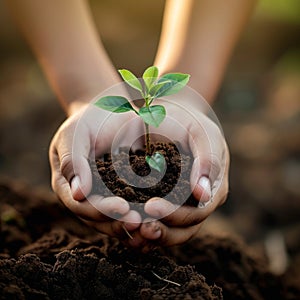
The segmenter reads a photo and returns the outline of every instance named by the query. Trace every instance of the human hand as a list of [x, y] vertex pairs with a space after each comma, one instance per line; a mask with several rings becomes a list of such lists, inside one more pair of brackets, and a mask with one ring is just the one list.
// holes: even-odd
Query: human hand
[[[191, 181], [191, 186], [195, 198], [203, 203], [213, 199], [208, 205], [199, 208], [184, 206], [179, 208], [164, 199], [156, 198], [150, 199], [145, 205], [145, 212], [156, 220], [151, 222], [147, 219], [142, 222], [141, 217], [136, 211], [130, 210], [129, 205], [125, 200], [119, 197], [112, 197], [106, 198], [94, 195], [87, 200], [85, 196], [90, 193], [92, 181], [90, 167], [87, 160], [92, 146], [97, 150], [96, 156], [107, 152], [116, 134], [124, 124], [134, 122], [134, 115], [124, 114], [118, 116], [91, 107], [89, 112], [83, 110], [71, 117], [60, 127], [51, 144], [50, 151], [50, 159], [53, 177], [52, 182], [53, 188], [65, 205], [86, 223], [99, 231], [122, 239], [127, 238], [127, 244], [136, 247], [146, 249], [155, 245], [171, 245], [185, 242], [197, 232], [203, 220], [219, 205], [224, 201], [227, 193], [228, 159], [228, 151], [223, 137], [218, 127], [202, 113], [193, 108], [194, 116], [184, 114], [177, 104], [163, 102], [167, 110], [167, 117], [160, 127], [152, 132], [168, 137], [172, 140], [178, 140], [184, 148], [192, 150], [195, 159], [192, 170]], [[143, 135], [143, 126], [137, 118], [137, 123], [125, 130], [122, 135], [123, 139], [117, 142], [131, 145], [137, 136]], [[128, 239], [123, 226], [133, 235], [134, 239]], [[173, 120], [177, 120], [182, 126], [174, 130]], [[109, 115], [104, 127], [99, 120], [104, 120]], [[101, 126], [101, 140], [96, 133]], [[222, 166], [226, 170], [222, 178]], [[115, 220], [115, 214], [122, 216]], [[209, 182], [214, 183], [211, 188]], [[207, 179], [199, 181], [203, 177]]]
[[158, 129], [153, 129], [153, 138], [158, 134], [174, 141], [180, 141], [181, 145], [187, 151], [191, 151], [194, 158], [191, 174], [190, 182], [193, 195], [199, 202], [198, 207], [193, 207], [186, 205], [180, 207], [162, 198], [152, 198], [146, 202], [144, 209], [149, 218], [142, 223], [139, 229], [133, 233], [133, 239], [129, 241], [129, 245], [141, 248], [144, 252], [158, 245], [167, 246], [183, 243], [192, 237], [197, 233], [203, 222], [219, 205], [223, 204], [226, 199], [228, 190], [229, 153], [225, 140], [219, 127], [200, 111], [199, 105], [191, 103], [182, 105], [173, 99], [171, 101], [165, 101], [161, 103], [167, 109], [167, 116]]
[[[85, 223], [93, 227], [100, 232], [123, 239], [128, 238], [126, 231], [130, 232], [140, 227], [141, 217], [136, 211], [130, 210], [128, 202], [120, 197], [104, 197], [100, 195], [89, 195], [92, 188], [92, 176], [90, 167], [88, 160], [90, 153], [96, 149], [95, 155], [105, 154], [109, 149], [115, 134], [121, 126], [132, 118], [132, 114], [112, 115], [105, 111], [100, 110], [93, 105], [89, 105], [81, 108], [78, 112], [69, 117], [60, 127], [56, 133], [51, 143], [49, 151], [49, 156], [52, 174], [52, 185], [53, 189], [65, 206], [81, 219]], [[131, 140], [131, 136], [136, 136], [136, 131], [134, 127], [132, 130], [128, 130], [120, 142], [124, 145]], [[97, 133], [101, 126], [101, 136]], [[111, 116], [102, 124], [109, 114]]]

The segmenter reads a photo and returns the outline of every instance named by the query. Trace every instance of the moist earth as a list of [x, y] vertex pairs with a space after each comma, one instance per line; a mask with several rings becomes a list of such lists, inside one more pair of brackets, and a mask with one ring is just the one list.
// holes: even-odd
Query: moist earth
[[299, 299], [299, 273], [295, 265], [293, 269], [293, 273], [277, 276], [269, 272], [263, 258], [255, 256], [240, 240], [230, 237], [220, 237], [209, 235], [198, 236], [184, 245], [163, 249], [159, 248], [149, 253], [145, 254], [127, 248], [117, 240], [98, 233], [81, 223], [62, 206], [53, 195], [42, 191], [32, 192], [23, 187], [9, 184], [0, 184], [1, 231], [0, 236], [0, 299], [224, 299], [275, 299]]
[[157, 171], [149, 167], [145, 160], [146, 155], [145, 150], [132, 151], [128, 148], [121, 148], [118, 154], [114, 155], [108, 154], [104, 155], [102, 159], [96, 159], [96, 165], [92, 166], [94, 177], [94, 187], [96, 193], [106, 196], [110, 196], [115, 195], [124, 198], [134, 206], [134, 203], [144, 203], [152, 197], [162, 197], [176, 204], [180, 205], [184, 204], [196, 206], [197, 202], [192, 195], [190, 184], [190, 174], [193, 161], [191, 153], [185, 154], [178, 143], [157, 143], [151, 144], [151, 153], [159, 152], [164, 156], [166, 163], [166, 170], [163, 175]]

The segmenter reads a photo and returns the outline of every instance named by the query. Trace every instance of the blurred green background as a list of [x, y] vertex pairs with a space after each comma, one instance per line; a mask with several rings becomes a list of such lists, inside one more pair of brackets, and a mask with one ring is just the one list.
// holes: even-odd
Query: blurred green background
[[[255, 12], [236, 48], [228, 68], [214, 108], [222, 124], [232, 154], [231, 176], [229, 200], [208, 222], [207, 230], [220, 229], [242, 235], [252, 245], [267, 249], [269, 244], [282, 246], [284, 250], [275, 260], [280, 260], [286, 269], [287, 257], [300, 260], [300, 84], [300, 0], [260, 0]], [[0, 176], [17, 180], [21, 180], [33, 188], [42, 185], [50, 188], [50, 174], [47, 155], [48, 146], [52, 136], [65, 117], [46, 81], [34, 57], [11, 20], [3, 1], [0, 2]], [[139, 74], [148, 66], [152, 64], [159, 37], [164, 1], [129, 0], [125, 1], [115, 0], [93, 1], [91, 4], [96, 23], [104, 43], [116, 67], [125, 67]]]

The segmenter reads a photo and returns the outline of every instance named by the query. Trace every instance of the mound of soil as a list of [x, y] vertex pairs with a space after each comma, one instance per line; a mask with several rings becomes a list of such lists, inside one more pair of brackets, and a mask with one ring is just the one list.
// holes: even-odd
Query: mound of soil
[[286, 280], [287, 276], [279, 277], [267, 272], [265, 261], [252, 255], [242, 242], [229, 238], [221, 238], [208, 235], [197, 237], [185, 245], [167, 249], [158, 249], [146, 255], [127, 248], [117, 240], [97, 233], [80, 222], [67, 211], [52, 195], [31, 193], [22, 188], [1, 184], [0, 189], [0, 212], [1, 221], [0, 244], [0, 299], [223, 299], [223, 294], [225, 299], [297, 299], [299, 295], [299, 288]]
[[[95, 164], [92, 168], [94, 175], [94, 182], [95, 192], [105, 196], [110, 196], [114, 195], [119, 196], [132, 203], [144, 203], [152, 197], [163, 197], [175, 204], [179, 204], [197, 205], [197, 201], [193, 198], [190, 186], [190, 175], [193, 159], [191, 154], [184, 154], [182, 150], [179, 151], [180, 146], [173, 143], [160, 143], [151, 144], [151, 153], [159, 152], [164, 156], [166, 163], [166, 171], [162, 178], [158, 180], [161, 175], [158, 171], [151, 169], [145, 160], [145, 150], [139, 150], [134, 152], [127, 148], [120, 149], [119, 154], [114, 155], [113, 157], [109, 154], [104, 155], [103, 159], [97, 159]], [[103, 182], [97, 179], [100, 175]]]
[[[91, 246], [79, 242], [74, 250], [64, 250], [55, 255], [50, 258], [44, 255], [44, 259], [55, 262], [46, 264], [37, 254], [28, 254], [22, 255], [16, 259], [0, 259], [0, 289], [3, 299], [22, 296], [26, 298], [51, 299], [172, 299], [178, 295], [195, 299], [222, 299], [221, 289], [215, 286], [211, 287], [205, 282], [205, 278], [199, 274], [190, 266], [179, 266], [172, 260], [157, 253], [152, 253], [148, 255], [137, 255], [117, 244], [107, 250], [107, 245], [101, 245], [103, 241], [99, 241], [100, 245]], [[46, 246], [50, 240], [55, 241], [61, 234], [66, 241], [75, 237], [66, 237], [65, 233], [51, 232], [49, 235], [37, 241], [35, 247], [31, 247], [32, 252], [41, 253], [41, 245]]]

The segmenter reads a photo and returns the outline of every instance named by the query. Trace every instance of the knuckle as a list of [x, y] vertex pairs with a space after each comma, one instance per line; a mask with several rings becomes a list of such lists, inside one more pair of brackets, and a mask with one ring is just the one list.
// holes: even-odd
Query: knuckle
[[200, 216], [197, 215], [197, 214], [191, 213], [189, 213], [185, 215], [182, 218], [182, 224], [184, 224], [184, 226], [190, 226], [198, 224], [198, 223], [202, 221], [201, 220]]

